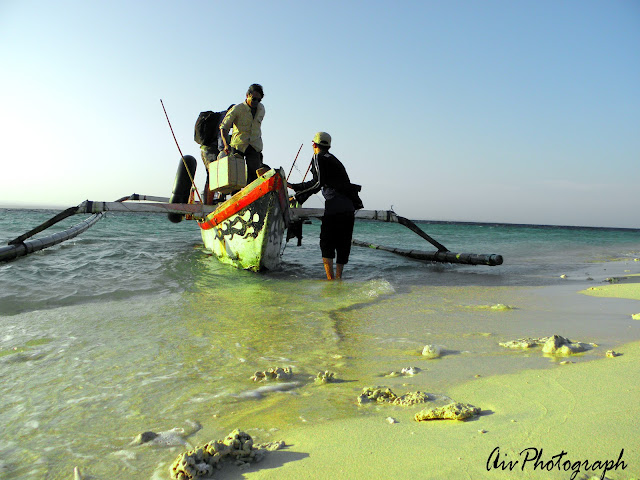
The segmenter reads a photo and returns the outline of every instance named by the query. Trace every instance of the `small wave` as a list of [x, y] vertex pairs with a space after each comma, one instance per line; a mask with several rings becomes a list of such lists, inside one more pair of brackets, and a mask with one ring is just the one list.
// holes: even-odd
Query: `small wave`
[[244, 399], [257, 399], [262, 398], [265, 394], [269, 393], [278, 392], [285, 392], [291, 390], [300, 386], [302, 384], [299, 382], [285, 382], [276, 384], [264, 386], [255, 389], [244, 391], [237, 395], [237, 398]]
[[372, 280], [366, 283], [365, 291], [368, 297], [373, 298], [377, 298], [381, 296], [394, 294], [396, 291], [392, 284], [386, 280], [382, 279], [378, 279], [376, 280]]

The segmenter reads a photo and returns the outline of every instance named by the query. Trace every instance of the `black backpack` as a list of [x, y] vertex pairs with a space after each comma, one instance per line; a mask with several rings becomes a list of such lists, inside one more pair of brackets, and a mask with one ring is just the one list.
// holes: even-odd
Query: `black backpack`
[[216, 145], [219, 134], [219, 126], [222, 120], [221, 116], [221, 112], [206, 111], [200, 113], [194, 127], [194, 138], [195, 142], [201, 145], [212, 146]]

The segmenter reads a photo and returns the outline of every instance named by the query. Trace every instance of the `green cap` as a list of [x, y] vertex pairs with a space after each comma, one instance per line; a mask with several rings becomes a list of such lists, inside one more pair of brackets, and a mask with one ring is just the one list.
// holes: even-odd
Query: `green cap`
[[324, 132], [317, 132], [313, 138], [313, 142], [317, 144], [322, 146], [329, 147], [331, 146], [331, 137], [328, 133]]

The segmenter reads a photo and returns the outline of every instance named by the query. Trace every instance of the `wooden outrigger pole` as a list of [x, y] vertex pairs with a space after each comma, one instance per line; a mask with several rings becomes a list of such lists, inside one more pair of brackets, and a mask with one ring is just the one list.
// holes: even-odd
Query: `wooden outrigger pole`
[[[88, 229], [103, 217], [104, 213], [110, 212], [149, 213], [167, 213], [190, 214], [195, 216], [202, 217], [214, 210], [215, 206], [196, 204], [170, 204], [168, 198], [134, 194], [112, 202], [95, 202], [87, 200], [74, 207], [70, 207], [22, 235], [9, 241], [7, 245], [0, 248], [0, 261], [10, 261], [15, 259], [55, 245], [75, 237]], [[63, 231], [41, 238], [29, 240], [28, 239], [67, 218], [77, 214], [91, 214], [91, 216], [80, 223]], [[126, 200], [147, 201], [160, 203], [126, 203]]]
[[[48, 236], [43, 238], [28, 240], [27, 239], [70, 215], [66, 215], [56, 221], [52, 219], [9, 242], [7, 246], [0, 247], [0, 261], [8, 261], [52, 246], [73, 238], [82, 233], [95, 224], [104, 215], [101, 213], [96, 213], [82, 222], [66, 230]], [[74, 211], [71, 215], [76, 214]], [[61, 217], [62, 213], [57, 216]]]
[[[356, 219], [360, 219], [387, 222], [398, 223], [405, 226], [426, 240], [438, 249], [435, 253], [416, 250], [408, 250], [382, 246], [356, 240], [352, 240], [353, 245], [371, 248], [390, 252], [410, 258], [434, 262], [464, 264], [496, 266], [503, 263], [502, 255], [492, 254], [482, 254], [460, 253], [451, 252], [445, 247], [419, 228], [414, 222], [397, 214], [391, 210], [358, 210], [355, 215]], [[318, 218], [323, 217], [324, 209], [292, 208], [291, 213], [292, 221], [303, 220], [311, 217]]]

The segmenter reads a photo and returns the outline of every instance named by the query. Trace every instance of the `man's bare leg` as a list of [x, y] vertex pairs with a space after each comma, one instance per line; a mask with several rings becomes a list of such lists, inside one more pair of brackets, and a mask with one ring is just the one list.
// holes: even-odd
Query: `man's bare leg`
[[341, 279], [344, 266], [344, 264], [341, 264], [337, 263], [336, 266], [336, 271], [335, 278], [337, 279]]
[[323, 262], [325, 270], [327, 277], [328, 280], [332, 280], [334, 279], [333, 266], [333, 260], [334, 259], [330, 258], [323, 257]]

